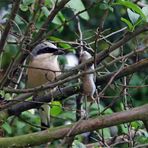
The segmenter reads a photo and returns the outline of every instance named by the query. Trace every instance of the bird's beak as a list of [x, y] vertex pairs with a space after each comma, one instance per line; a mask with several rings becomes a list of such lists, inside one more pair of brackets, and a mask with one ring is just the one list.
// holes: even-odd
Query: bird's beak
[[65, 51], [62, 49], [58, 49], [57, 51], [52, 54], [57, 55], [61, 55], [65, 54]]

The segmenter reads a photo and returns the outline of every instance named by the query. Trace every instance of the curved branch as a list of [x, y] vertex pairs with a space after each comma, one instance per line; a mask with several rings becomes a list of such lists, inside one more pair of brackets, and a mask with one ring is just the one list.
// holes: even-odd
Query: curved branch
[[137, 120], [148, 120], [148, 104], [140, 107], [137, 107], [133, 109], [112, 114], [113, 115], [106, 115], [101, 117], [97, 117], [97, 118], [79, 121], [78, 120], [79, 124], [76, 123], [69, 125], [53, 128], [48, 129], [44, 131], [33, 133], [25, 135], [7, 138], [0, 138], [0, 147], [22, 147], [39, 145], [51, 141], [64, 138], [71, 129], [71, 128], [77, 124], [75, 130], [73, 130], [69, 136], [74, 136], [85, 132], [89, 132], [93, 131], [97, 129], [100, 129], [124, 123], [131, 122]]

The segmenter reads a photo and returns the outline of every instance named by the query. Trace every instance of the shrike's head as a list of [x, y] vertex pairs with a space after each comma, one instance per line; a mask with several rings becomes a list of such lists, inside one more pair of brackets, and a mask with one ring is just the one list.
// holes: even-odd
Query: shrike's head
[[46, 54], [57, 55], [64, 54], [64, 52], [61, 48], [57, 48], [55, 45], [47, 41], [45, 41], [39, 44], [32, 50], [31, 55], [33, 57], [35, 57], [39, 55]]

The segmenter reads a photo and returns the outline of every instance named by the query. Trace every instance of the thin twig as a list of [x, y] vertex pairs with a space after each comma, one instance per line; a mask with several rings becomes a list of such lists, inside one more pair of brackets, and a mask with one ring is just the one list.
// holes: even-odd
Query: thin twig
[[13, 4], [13, 5], [12, 9], [11, 14], [8, 20], [5, 28], [2, 34], [0, 44], [0, 53], [4, 51], [3, 50], [6, 40], [11, 29], [13, 20], [14, 20], [17, 13], [19, 9], [19, 7], [21, 0], [15, 0]]

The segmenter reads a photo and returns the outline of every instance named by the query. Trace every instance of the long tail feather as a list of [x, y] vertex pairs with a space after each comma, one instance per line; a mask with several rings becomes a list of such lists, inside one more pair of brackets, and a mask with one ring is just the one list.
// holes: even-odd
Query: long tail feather
[[45, 130], [45, 129], [50, 127], [50, 106], [47, 104], [43, 104], [39, 109], [39, 113], [41, 120], [41, 130]]

